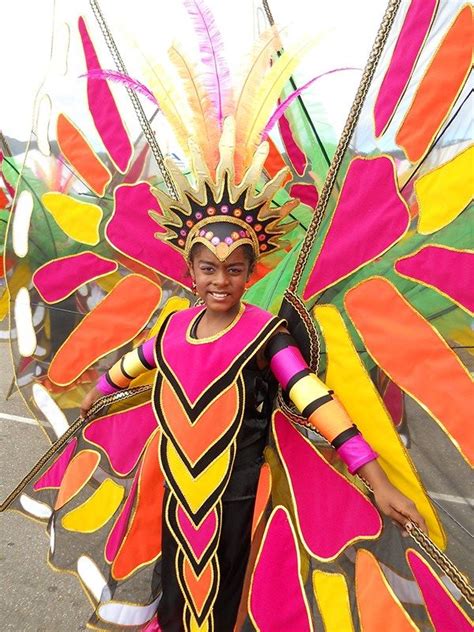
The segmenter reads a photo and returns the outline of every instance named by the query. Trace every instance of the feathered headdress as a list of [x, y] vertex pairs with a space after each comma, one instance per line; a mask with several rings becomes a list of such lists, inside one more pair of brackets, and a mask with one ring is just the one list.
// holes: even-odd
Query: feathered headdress
[[[223, 39], [212, 15], [203, 0], [182, 0], [191, 18], [198, 41], [199, 62], [191, 62], [176, 44], [169, 51], [169, 59], [175, 71], [175, 79], [162, 65], [155, 65], [148, 71], [147, 82], [154, 101], [159, 105], [193, 167], [195, 185], [194, 189], [173, 161], [167, 160], [167, 166], [178, 187], [178, 199], [171, 198], [159, 190], [154, 190], [164, 214], [151, 214], [166, 231], [155, 234], [188, 256], [192, 243], [200, 242], [206, 245], [223, 261], [240, 244], [249, 243], [259, 257], [282, 247], [282, 237], [295, 227], [295, 222], [281, 222], [299, 202], [293, 199], [280, 207], [271, 207], [272, 198], [284, 184], [290, 170], [282, 169], [257, 195], [255, 188], [262, 174], [263, 164], [268, 153], [268, 143], [262, 143], [268, 132], [269, 120], [272, 126], [292, 101], [291, 95], [285, 101], [286, 105], [277, 106], [282, 90], [304, 54], [312, 44], [300, 44], [292, 51], [281, 52], [280, 36], [275, 26], [262, 33], [253, 48], [239, 86], [233, 85], [223, 49]], [[147, 95], [147, 88], [138, 84], [139, 93]], [[124, 81], [130, 88], [130, 78], [124, 76]]]

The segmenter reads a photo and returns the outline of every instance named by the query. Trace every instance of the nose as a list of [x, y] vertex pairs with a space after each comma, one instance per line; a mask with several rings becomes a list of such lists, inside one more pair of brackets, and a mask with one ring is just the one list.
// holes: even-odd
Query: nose
[[225, 287], [228, 283], [228, 276], [225, 270], [220, 269], [216, 271], [216, 274], [214, 280], [214, 284], [218, 287]]

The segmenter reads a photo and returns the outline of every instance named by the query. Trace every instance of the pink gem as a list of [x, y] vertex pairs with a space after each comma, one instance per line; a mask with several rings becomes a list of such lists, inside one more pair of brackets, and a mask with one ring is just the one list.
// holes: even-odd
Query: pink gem
[[227, 205], [222, 205], [221, 208], [221, 212], [225, 214], [226, 213], [228, 213], [229, 209]]
[[202, 219], [203, 216], [201, 212], [197, 212], [195, 215], [196, 219], [198, 220]]
[[265, 236], [263, 233], [259, 235], [258, 238], [261, 241], [265, 241]]
[[229, 236], [224, 239], [226, 240], [224, 240], [227, 245], [231, 245], [233, 244], [233, 240], [232, 237]]
[[247, 223], [252, 223], [253, 221], [253, 217], [251, 215], [247, 215], [245, 219]]

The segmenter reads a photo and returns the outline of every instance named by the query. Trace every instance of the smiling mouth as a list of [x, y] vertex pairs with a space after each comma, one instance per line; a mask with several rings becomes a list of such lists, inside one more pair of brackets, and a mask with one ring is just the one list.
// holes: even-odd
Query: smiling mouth
[[214, 298], [219, 299], [223, 299], [229, 296], [230, 296], [230, 294], [225, 292], [209, 292], [210, 295]]

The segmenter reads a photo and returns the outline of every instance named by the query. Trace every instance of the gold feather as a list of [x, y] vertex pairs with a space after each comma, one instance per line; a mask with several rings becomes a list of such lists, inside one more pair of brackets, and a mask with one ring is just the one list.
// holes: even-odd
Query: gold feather
[[191, 125], [193, 138], [202, 151], [204, 159], [211, 174], [215, 173], [218, 160], [218, 146], [220, 131], [214, 106], [205, 88], [200, 80], [196, 65], [189, 61], [177, 46], [173, 46], [168, 50], [169, 57], [181, 80], [183, 89], [191, 114]]
[[188, 155], [188, 143], [190, 132], [188, 122], [191, 117], [186, 104], [180, 97], [176, 87], [175, 83], [163, 66], [158, 64], [150, 65], [144, 71], [147, 84], [157, 100], [159, 107], [165, 118], [172, 128], [176, 138], [183, 151]]
[[261, 83], [252, 105], [252, 111], [242, 139], [242, 145], [245, 151], [246, 156], [244, 166], [247, 165], [260, 141], [260, 136], [278, 100], [285, 85], [300, 62], [302, 57], [310, 48], [316, 44], [316, 40], [314, 38], [312, 41], [301, 44], [293, 51], [286, 51], [276, 60], [271, 69]]
[[241, 86], [235, 109], [236, 133], [236, 159], [242, 162], [245, 154], [245, 148], [243, 144], [243, 139], [248, 126], [253, 107], [253, 102], [261, 84], [263, 78], [270, 69], [270, 62], [273, 56], [281, 47], [280, 34], [275, 27], [273, 27], [263, 32], [254, 45], [250, 54], [246, 69], [242, 76]]

